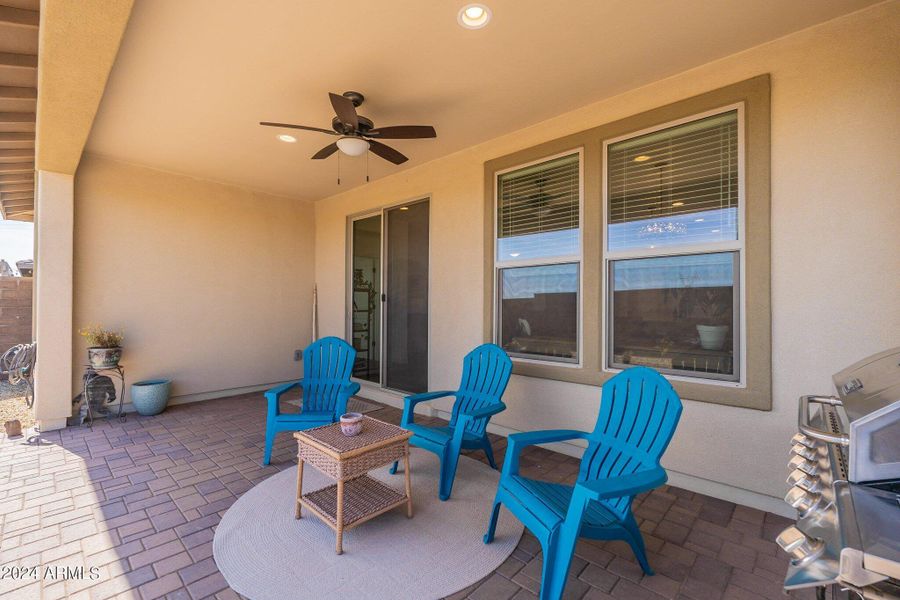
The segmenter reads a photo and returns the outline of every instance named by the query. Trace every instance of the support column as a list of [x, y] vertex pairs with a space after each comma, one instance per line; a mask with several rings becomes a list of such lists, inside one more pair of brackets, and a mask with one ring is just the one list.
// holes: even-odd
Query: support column
[[74, 176], [50, 171], [38, 171], [35, 204], [35, 309], [34, 318], [37, 347], [37, 363], [35, 375], [35, 418], [41, 431], [65, 428], [67, 417], [71, 416], [73, 336], [73, 249], [74, 215]]

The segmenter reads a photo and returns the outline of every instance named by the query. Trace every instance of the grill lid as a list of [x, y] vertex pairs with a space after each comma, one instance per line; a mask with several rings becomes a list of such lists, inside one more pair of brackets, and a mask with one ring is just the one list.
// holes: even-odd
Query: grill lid
[[868, 357], [844, 369], [833, 376], [833, 381], [840, 397], [849, 420], [854, 421], [894, 403], [900, 400], [900, 346]]

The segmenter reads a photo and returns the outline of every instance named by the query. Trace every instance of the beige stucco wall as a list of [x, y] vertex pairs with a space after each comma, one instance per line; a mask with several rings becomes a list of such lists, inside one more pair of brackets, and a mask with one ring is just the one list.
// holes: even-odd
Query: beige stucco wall
[[[74, 330], [94, 322], [125, 331], [123, 363], [130, 381], [160, 377], [172, 378], [174, 396], [203, 394], [300, 378], [301, 365], [293, 360], [293, 351], [310, 343], [314, 245], [313, 208], [309, 203], [84, 155], [75, 179], [74, 298]], [[77, 388], [87, 346], [75, 333], [73, 390]]]
[[[900, 55], [896, 51], [899, 41], [900, 3], [893, 2], [819, 26], [592, 105], [316, 203], [316, 275], [319, 288], [321, 334], [344, 335], [346, 216], [405, 199], [431, 195], [431, 309], [430, 389], [455, 388], [464, 352], [482, 341], [483, 281], [483, 162], [546, 141], [629, 116], [764, 73], [772, 76], [772, 202], [773, 412], [764, 412], [686, 401], [683, 420], [664, 462], [678, 483], [739, 499], [742, 489], [769, 497], [783, 495], [789, 437], [796, 431], [796, 399], [801, 393], [829, 392], [830, 374], [858, 358], [900, 343], [900, 244], [900, 174], [895, 165], [900, 152]], [[494, 418], [496, 424], [515, 430], [564, 427], [590, 428], [597, 417], [599, 388], [514, 376], [504, 400], [510, 409]]]

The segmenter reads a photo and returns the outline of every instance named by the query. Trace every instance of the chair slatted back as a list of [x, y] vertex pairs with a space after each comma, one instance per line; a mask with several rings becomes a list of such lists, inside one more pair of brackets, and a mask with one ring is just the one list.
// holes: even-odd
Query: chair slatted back
[[[497, 345], [488, 343], [477, 347], [465, 356], [460, 384], [452, 411], [450, 425], [455, 426], [459, 412], [478, 409], [499, 403], [509, 381], [512, 369], [512, 361], [504, 350]], [[467, 432], [477, 435], [482, 435], [490, 418], [474, 419], [467, 427]]]
[[[633, 367], [618, 374], [603, 384], [599, 417], [595, 428], [589, 437], [588, 447], [583, 456], [578, 481], [587, 481], [629, 475], [639, 470], [657, 466], [673, 435], [682, 411], [681, 401], [669, 382], [655, 370], [645, 367]], [[631, 496], [602, 502], [621, 517], [631, 504]]]
[[303, 395], [303, 411], [329, 411], [335, 409], [341, 387], [349, 383], [356, 355], [355, 349], [345, 341], [336, 337], [324, 337], [310, 344], [303, 352], [303, 362], [304, 376], [302, 385]]

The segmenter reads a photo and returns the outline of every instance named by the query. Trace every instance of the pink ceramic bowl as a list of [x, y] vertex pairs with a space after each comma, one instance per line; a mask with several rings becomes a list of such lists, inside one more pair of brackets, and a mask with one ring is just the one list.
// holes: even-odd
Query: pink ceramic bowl
[[342, 433], [346, 436], [352, 437], [357, 435], [362, 431], [363, 425], [363, 415], [360, 413], [350, 412], [345, 414], [340, 417], [340, 424]]

